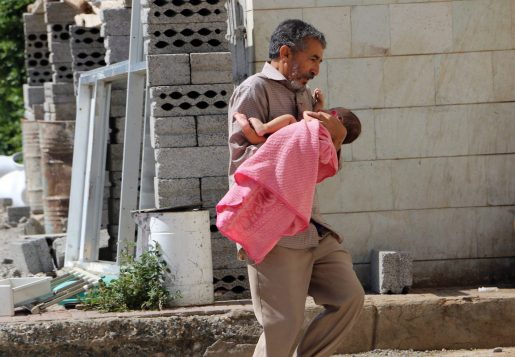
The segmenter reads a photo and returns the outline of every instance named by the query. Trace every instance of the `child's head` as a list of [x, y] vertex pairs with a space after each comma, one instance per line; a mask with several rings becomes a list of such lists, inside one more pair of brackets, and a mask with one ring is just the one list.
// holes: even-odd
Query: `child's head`
[[337, 116], [343, 124], [347, 131], [347, 134], [342, 144], [347, 144], [351, 143], [358, 138], [361, 132], [361, 125], [360, 121], [356, 115], [349, 110], [341, 107], [337, 107], [335, 108], [331, 108], [328, 112], [333, 115]]

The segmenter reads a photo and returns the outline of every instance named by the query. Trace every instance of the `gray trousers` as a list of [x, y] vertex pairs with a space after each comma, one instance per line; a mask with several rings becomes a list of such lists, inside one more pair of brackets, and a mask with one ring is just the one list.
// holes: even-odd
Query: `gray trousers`
[[[296, 352], [298, 357], [329, 356], [333, 354], [363, 309], [364, 291], [353, 270], [351, 257], [331, 235], [321, 240], [317, 248], [301, 249], [292, 249], [276, 246], [259, 265], [249, 264], [248, 271], [254, 311], [257, 319], [263, 327], [263, 332], [259, 339], [253, 357], [290, 357]], [[305, 303], [307, 295], [312, 296], [316, 304], [324, 306], [324, 311], [313, 319], [298, 343], [304, 320]]]

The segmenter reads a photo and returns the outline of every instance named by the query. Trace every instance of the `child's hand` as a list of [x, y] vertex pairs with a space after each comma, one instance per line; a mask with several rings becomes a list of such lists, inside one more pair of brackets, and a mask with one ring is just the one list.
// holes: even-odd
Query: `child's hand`
[[314, 111], [317, 112], [322, 110], [324, 107], [324, 96], [320, 88], [315, 88], [315, 89], [313, 92], [313, 97], [316, 103], [315, 103], [313, 112]]

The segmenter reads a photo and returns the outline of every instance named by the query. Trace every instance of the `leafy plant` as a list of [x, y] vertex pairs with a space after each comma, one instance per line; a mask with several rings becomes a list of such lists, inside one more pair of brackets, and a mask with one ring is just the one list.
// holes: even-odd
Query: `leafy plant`
[[150, 249], [141, 255], [139, 259], [135, 260], [131, 255], [124, 253], [118, 279], [113, 280], [108, 283], [100, 281], [98, 286], [86, 294], [84, 304], [87, 309], [96, 309], [108, 312], [118, 312], [132, 310], [150, 310], [163, 309], [167, 304], [169, 300], [178, 296], [171, 296], [164, 284], [165, 278], [165, 273], [169, 271], [166, 263], [161, 257], [162, 255], [159, 249], [159, 245], [156, 242], [156, 247]]
[[0, 0], [0, 155], [9, 155], [21, 150], [21, 133], [20, 120], [23, 114], [23, 103], [22, 86], [25, 81], [26, 74], [24, 62], [24, 42], [23, 19], [22, 15], [26, 10], [26, 6], [34, 1], [32, 0]]

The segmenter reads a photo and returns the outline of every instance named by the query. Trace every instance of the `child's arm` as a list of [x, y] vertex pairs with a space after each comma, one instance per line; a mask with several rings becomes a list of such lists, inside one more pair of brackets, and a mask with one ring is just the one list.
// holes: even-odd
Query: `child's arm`
[[325, 103], [325, 99], [323, 94], [320, 88], [315, 88], [315, 90], [313, 92], [313, 98], [315, 103], [313, 109], [314, 112], [318, 112], [323, 110]]
[[262, 143], [266, 141], [266, 138], [262, 136], [257, 135], [255, 131], [251, 126], [249, 121], [246, 115], [241, 113], [236, 113], [235, 112], [234, 117], [240, 126], [243, 134], [249, 143], [254, 145]]
[[288, 125], [297, 122], [294, 116], [290, 114], [285, 114], [271, 120], [270, 122], [264, 123], [260, 120], [256, 118], [251, 117], [249, 120], [258, 136], [263, 136], [267, 134], [271, 134]]

